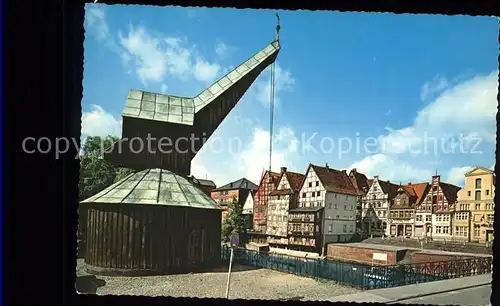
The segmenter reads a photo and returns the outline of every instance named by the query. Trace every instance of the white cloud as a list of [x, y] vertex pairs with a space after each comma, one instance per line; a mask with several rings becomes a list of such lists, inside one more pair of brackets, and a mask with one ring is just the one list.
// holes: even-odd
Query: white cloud
[[450, 85], [448, 81], [445, 77], [437, 75], [431, 81], [427, 82], [423, 85], [421, 89], [420, 96], [421, 100], [425, 102], [426, 101], [430, 98], [431, 98], [436, 94], [437, 94], [448, 87]]
[[[428, 181], [433, 172], [424, 165], [442, 156], [449, 160], [453, 158], [453, 154], [466, 154], [469, 160], [477, 159], [480, 155], [475, 155], [470, 151], [460, 152], [460, 147], [471, 151], [477, 141], [481, 145], [491, 145], [495, 144], [497, 93], [497, 80], [498, 70], [486, 75], [479, 75], [445, 90], [433, 101], [419, 111], [412, 125], [399, 129], [387, 128], [388, 133], [377, 138], [384, 150], [375, 155], [369, 156], [351, 165], [360, 171], [364, 171], [372, 175], [378, 175], [382, 178], [393, 180], [423, 180]], [[449, 179], [456, 181], [462, 168], [450, 169]], [[449, 151], [453, 147], [455, 151]]]
[[452, 184], [458, 185], [459, 186], [463, 186], [463, 183], [465, 179], [465, 173], [466, 173], [473, 169], [473, 167], [469, 166], [465, 166], [461, 167], [455, 167], [450, 169], [446, 176], [446, 181]]
[[[284, 92], [291, 92], [295, 84], [295, 80], [292, 75], [291, 71], [282, 69], [280, 65], [276, 62], [275, 71], [275, 97], [274, 99], [276, 107], [280, 102], [280, 98], [279, 93]], [[260, 102], [265, 106], [268, 107], [270, 102], [270, 80], [271, 70], [269, 66], [265, 71], [267, 70], [266, 77], [261, 80], [257, 81], [255, 85], [255, 91], [256, 99]]]
[[188, 46], [186, 38], [172, 37], [159, 33], [152, 34], [144, 27], [130, 25], [127, 34], [119, 32], [117, 39], [112, 35], [106, 20], [105, 10], [103, 6], [99, 6], [89, 5], [86, 11], [86, 22], [87, 30], [92, 33], [96, 39], [104, 41], [106, 46], [119, 55], [124, 63], [132, 66], [141, 82], [145, 85], [149, 82], [159, 83], [163, 81], [167, 76], [171, 76], [185, 80], [191, 78], [205, 82], [213, 81], [217, 75], [222, 69], [219, 64], [212, 62], [200, 56], [194, 46]]
[[[259, 128], [255, 128], [250, 142], [242, 152], [238, 155], [237, 160], [240, 160], [239, 167], [241, 175], [255, 182], [259, 182], [263, 169], [267, 170], [269, 167], [269, 150], [270, 134], [268, 130]], [[297, 150], [298, 140], [295, 136], [293, 130], [289, 127], [280, 127], [273, 141], [272, 164], [272, 171], [279, 171], [280, 167], [285, 166], [291, 167], [294, 154], [296, 154]]]
[[104, 137], [109, 135], [116, 136], [120, 136], [121, 134], [122, 121], [120, 117], [118, 119], [111, 114], [106, 112], [101, 106], [95, 105], [91, 105], [91, 112], [83, 112], [82, 116], [81, 129], [82, 136], [99, 136]]
[[200, 81], [203, 81], [208, 82], [213, 81], [219, 72], [221, 68], [218, 64], [208, 62], [199, 57], [197, 57], [196, 62], [194, 69], [194, 74], [196, 79]]

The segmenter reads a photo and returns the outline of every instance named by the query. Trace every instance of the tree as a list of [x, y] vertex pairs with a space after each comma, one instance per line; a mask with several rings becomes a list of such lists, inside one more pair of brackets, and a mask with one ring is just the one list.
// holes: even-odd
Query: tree
[[80, 201], [94, 195], [108, 187], [119, 179], [123, 178], [133, 172], [132, 170], [125, 168], [117, 168], [103, 160], [103, 150], [107, 149], [120, 138], [113, 136], [104, 137], [96, 136], [94, 137], [87, 137], [83, 145], [82, 152], [80, 156], [80, 169], [79, 192], [79, 197]]
[[243, 207], [238, 201], [237, 197], [233, 195], [232, 202], [228, 206], [228, 213], [222, 225], [222, 237], [223, 241], [227, 242], [232, 234], [240, 234], [246, 232], [246, 220], [243, 214]]

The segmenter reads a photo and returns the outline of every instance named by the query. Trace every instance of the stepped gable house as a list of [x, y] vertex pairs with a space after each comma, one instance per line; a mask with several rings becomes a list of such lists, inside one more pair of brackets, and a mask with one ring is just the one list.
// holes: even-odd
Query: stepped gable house
[[390, 230], [389, 233], [392, 237], [414, 237], [415, 211], [415, 207], [423, 201], [425, 195], [430, 187], [429, 183], [418, 183], [416, 184], [408, 183], [408, 185], [402, 185], [398, 188], [397, 193], [393, 201], [389, 210], [389, 214], [388, 225]]
[[266, 229], [267, 241], [270, 246], [282, 247], [288, 245], [288, 213], [289, 209], [297, 208], [298, 204], [299, 189], [305, 176], [299, 173], [288, 171], [286, 167], [282, 167], [280, 173], [282, 174], [276, 190], [271, 192], [269, 196], [269, 200], [267, 210], [267, 225]]
[[[356, 206], [358, 194], [345, 170], [341, 170], [331, 169], [326, 163], [325, 167], [310, 164], [305, 174], [305, 178], [300, 189], [299, 207], [289, 211], [289, 228], [292, 228], [292, 232], [305, 232], [302, 237], [295, 237], [290, 238], [290, 244], [297, 241], [306, 246], [319, 248], [318, 252], [323, 253], [327, 243], [334, 242], [343, 242], [350, 241], [355, 231], [355, 224]], [[300, 220], [305, 220], [298, 224], [293, 220]], [[298, 218], [297, 214], [305, 216]], [[314, 233], [313, 238], [309, 233]]]

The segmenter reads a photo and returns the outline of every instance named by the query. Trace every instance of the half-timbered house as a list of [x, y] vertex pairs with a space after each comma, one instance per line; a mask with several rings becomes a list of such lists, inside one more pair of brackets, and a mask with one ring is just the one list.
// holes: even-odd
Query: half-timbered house
[[[252, 239], [256, 242], [264, 242], [267, 240], [265, 234], [266, 234], [267, 216], [267, 207], [270, 193], [276, 189], [279, 183], [281, 175], [280, 173], [273, 172], [269, 171], [265, 171], [259, 183], [257, 190], [255, 194], [254, 202], [253, 217], [253, 227], [254, 239]], [[256, 238], [259, 233], [263, 237]]]
[[304, 180], [300, 189], [299, 208], [309, 208], [313, 210], [316, 208], [323, 208], [321, 227], [320, 225], [322, 242], [321, 249], [322, 254], [326, 244], [332, 242], [345, 242], [351, 240], [355, 232], [355, 224], [356, 206], [358, 194], [345, 170], [331, 169], [327, 163], [325, 167], [310, 164], [306, 172]]
[[389, 228], [387, 227], [388, 213], [389, 207], [397, 193], [399, 186], [388, 181], [381, 181], [378, 176], [374, 176], [373, 181], [368, 191], [363, 198], [362, 225], [362, 231], [368, 235], [379, 236], [388, 235]]
[[288, 245], [288, 213], [289, 209], [297, 208], [299, 188], [304, 178], [303, 174], [288, 171], [286, 167], [281, 167], [281, 177], [277, 189], [271, 192], [270, 194], [267, 211], [267, 225], [266, 229], [267, 241], [270, 246], [282, 247]]

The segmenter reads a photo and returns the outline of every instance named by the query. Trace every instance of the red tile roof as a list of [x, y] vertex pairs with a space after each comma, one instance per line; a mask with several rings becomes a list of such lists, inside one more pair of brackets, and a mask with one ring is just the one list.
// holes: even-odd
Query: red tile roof
[[304, 174], [288, 171], [286, 171], [285, 174], [286, 176], [291, 189], [296, 192], [299, 191], [300, 186], [301, 188], [302, 183], [304, 180], [305, 176]]
[[[350, 177], [351, 182], [360, 195], [365, 195], [371, 185], [371, 181], [369, 185], [366, 175], [357, 171], [356, 169], [352, 169], [349, 174], [349, 179]], [[363, 189], [366, 188], [366, 191]]]
[[421, 204], [427, 193], [430, 188], [430, 184], [428, 183], [416, 183], [410, 185], [413, 189], [417, 197], [415, 202], [417, 206], [418, 205]]
[[345, 170], [342, 171], [325, 167], [322, 167], [310, 164], [310, 168], [311, 166], [327, 192], [333, 192], [350, 195], [359, 195], [355, 187], [354, 187]]

